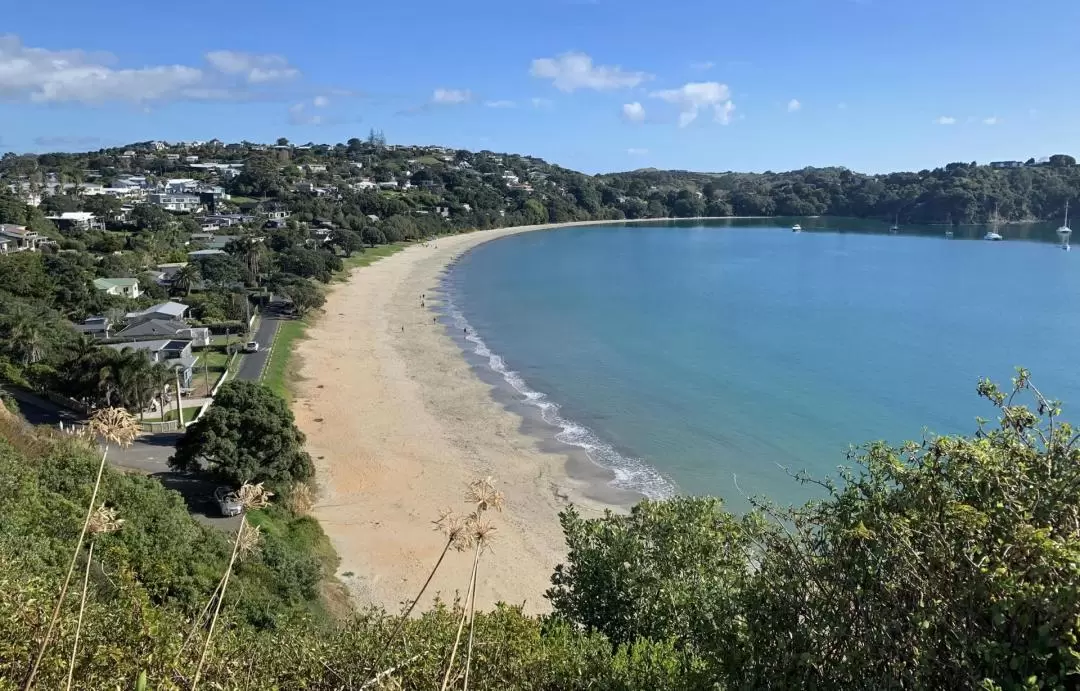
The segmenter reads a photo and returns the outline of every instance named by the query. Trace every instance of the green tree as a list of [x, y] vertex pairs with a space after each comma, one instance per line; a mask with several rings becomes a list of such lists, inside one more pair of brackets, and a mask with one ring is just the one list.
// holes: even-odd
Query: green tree
[[362, 233], [362, 238], [372, 249], [377, 244], [384, 244], [387, 242], [387, 238], [379, 227], [372, 225], [368, 225], [363, 228]]
[[306, 279], [301, 278], [284, 285], [280, 288], [280, 292], [291, 301], [295, 310], [302, 316], [306, 314], [313, 309], [321, 308], [325, 303], [325, 293], [319, 286]]
[[166, 230], [174, 226], [175, 220], [169, 213], [159, 206], [152, 204], [143, 203], [135, 206], [130, 215], [131, 222], [139, 229], [157, 231]]
[[292, 412], [285, 401], [263, 385], [250, 382], [233, 380], [223, 385], [215, 397], [215, 402], [199, 420], [190, 426], [177, 445], [176, 453], [169, 459], [170, 466], [177, 470], [204, 472], [237, 486], [244, 483], [265, 482], [278, 487], [309, 479], [313, 473], [311, 458], [303, 449], [305, 437], [295, 426]]
[[331, 235], [330, 239], [330, 243], [342, 251], [347, 257], [351, 257], [354, 253], [363, 251], [363, 241], [358, 233], [345, 229], [335, 229]]
[[105, 221], [109, 222], [113, 222], [121, 215], [122, 203], [118, 198], [111, 195], [99, 194], [86, 196], [82, 203], [83, 209], [94, 214]]

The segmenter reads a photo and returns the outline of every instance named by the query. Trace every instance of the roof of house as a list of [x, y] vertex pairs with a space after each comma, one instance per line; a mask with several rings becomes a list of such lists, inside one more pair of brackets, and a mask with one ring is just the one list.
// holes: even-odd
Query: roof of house
[[95, 214], [88, 212], [63, 212], [58, 216], [51, 216], [50, 219], [55, 219], [79, 222], [87, 222], [91, 221], [95, 218]]
[[176, 336], [180, 330], [187, 329], [188, 325], [184, 322], [177, 320], [151, 319], [141, 323], [129, 326], [118, 333], [117, 336]]
[[37, 233], [28, 229], [27, 227], [11, 224], [0, 224], [0, 233], [13, 237], [27, 238], [38, 235]]
[[135, 278], [98, 278], [93, 281], [95, 287], [102, 290], [107, 290], [112, 288], [127, 287], [138, 288], [138, 280]]
[[129, 319], [135, 317], [159, 314], [163, 314], [175, 319], [181, 318], [185, 312], [189, 309], [187, 305], [180, 303], [171, 301], [160, 303], [140, 312], [133, 312], [126, 315]]
[[219, 249], [205, 249], [201, 250], [197, 250], [188, 252], [188, 257], [197, 257], [206, 256], [223, 255], [227, 253], [223, 250]]

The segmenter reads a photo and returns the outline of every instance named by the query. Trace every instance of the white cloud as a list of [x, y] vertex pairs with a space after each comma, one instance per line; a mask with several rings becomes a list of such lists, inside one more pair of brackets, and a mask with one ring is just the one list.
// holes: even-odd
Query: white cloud
[[787, 112], [796, 112], [801, 110], [802, 104], [796, 99], [791, 99], [787, 105]]
[[632, 148], [627, 148], [627, 154], [633, 156], [645, 155], [648, 154], [648, 149], [642, 148]]
[[715, 67], [715, 62], [711, 61], [702, 61], [698, 62], [692, 62], [689, 67], [694, 70], [703, 71], [709, 70]]
[[27, 46], [15, 35], [0, 35], [0, 100], [58, 103], [99, 104], [109, 102], [125, 102], [144, 105], [150, 102], [228, 100], [266, 94], [265, 88], [271, 83], [299, 76], [299, 71], [289, 65], [284, 57], [273, 55], [257, 55], [228, 51], [216, 51], [205, 56], [207, 65], [200, 67], [178, 64], [145, 66], [137, 68], [116, 67], [117, 57], [106, 53], [92, 53], [80, 50], [52, 50]]
[[726, 124], [730, 122], [734, 105], [730, 99], [730, 90], [726, 85], [715, 82], [690, 82], [679, 88], [652, 92], [651, 97], [661, 99], [679, 107], [680, 111], [678, 122], [680, 127], [686, 127], [697, 118], [700, 110], [704, 108], [713, 108], [716, 121]]
[[456, 105], [468, 102], [472, 99], [472, 93], [468, 90], [437, 88], [434, 92], [432, 98], [432, 102], [436, 104], [449, 105]]
[[538, 97], [534, 97], [531, 99], [531, 103], [534, 108], [543, 109], [550, 108], [553, 106], [553, 102], [549, 99]]
[[999, 119], [995, 116], [991, 116], [986, 118], [982, 121], [984, 125], [991, 126], [995, 125], [999, 123]]
[[568, 52], [553, 58], [539, 58], [532, 61], [530, 73], [534, 77], [551, 80], [555, 87], [566, 92], [572, 92], [578, 89], [611, 90], [637, 86], [651, 77], [645, 72], [625, 72], [618, 66], [596, 66], [588, 54], [577, 52]]
[[484, 103], [485, 106], [491, 108], [513, 108], [517, 105], [514, 101], [510, 100], [489, 100]]
[[324, 96], [320, 95], [313, 98], [313, 105], [318, 108], [322, 108], [327, 107], [330, 103], [329, 97]]
[[309, 113], [305, 103], [297, 103], [289, 108], [289, 123], [295, 125], [319, 125], [323, 123], [323, 115]]
[[956, 118], [949, 116], [939, 116], [934, 122], [940, 125], [952, 125], [956, 123]]
[[215, 69], [224, 74], [241, 76], [252, 84], [261, 84], [294, 79], [300, 75], [300, 71], [294, 67], [290, 66], [287, 60], [282, 55], [268, 54], [255, 54], [224, 50], [208, 52], [205, 57], [208, 63]]
[[627, 103], [622, 106], [622, 113], [624, 118], [629, 121], [639, 123], [643, 122], [645, 118], [645, 110], [641, 103], [637, 102], [630, 103]]

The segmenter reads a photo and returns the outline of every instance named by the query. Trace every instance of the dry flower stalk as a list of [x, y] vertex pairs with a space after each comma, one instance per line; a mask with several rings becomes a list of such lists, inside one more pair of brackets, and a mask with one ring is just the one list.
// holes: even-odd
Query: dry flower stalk
[[246, 483], [241, 487], [237, 493], [238, 500], [244, 510], [259, 509], [268, 505], [270, 498], [275, 495], [263, 487], [263, 483], [254, 484]]
[[87, 425], [87, 432], [92, 438], [100, 440], [106, 444], [113, 443], [123, 447], [130, 446], [140, 431], [136, 418], [125, 410], [121, 408], [106, 408], [97, 411], [92, 415]]
[[101, 534], [114, 532], [120, 529], [124, 523], [124, 519], [118, 518], [118, 511], [114, 508], [108, 507], [102, 503], [94, 512], [90, 517], [87, 530], [91, 534]]
[[237, 559], [242, 560], [256, 552], [262, 540], [262, 535], [260, 527], [244, 523], [241, 527], [241, 531], [238, 535]]
[[501, 512], [504, 504], [504, 495], [494, 487], [495, 480], [490, 476], [471, 482], [467, 487], [465, 501], [474, 505], [477, 512], [482, 512], [490, 509]]

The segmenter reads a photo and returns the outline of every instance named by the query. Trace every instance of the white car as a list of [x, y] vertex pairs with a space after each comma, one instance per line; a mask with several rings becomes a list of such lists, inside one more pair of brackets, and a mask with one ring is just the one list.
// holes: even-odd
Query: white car
[[214, 493], [214, 497], [219, 507], [221, 514], [226, 517], [230, 517], [238, 515], [242, 512], [242, 506], [235, 492], [228, 487], [223, 486], [215, 489]]
[[250, 341], [245, 343], [242, 350], [246, 353], [254, 353], [258, 352], [260, 347], [258, 341]]

